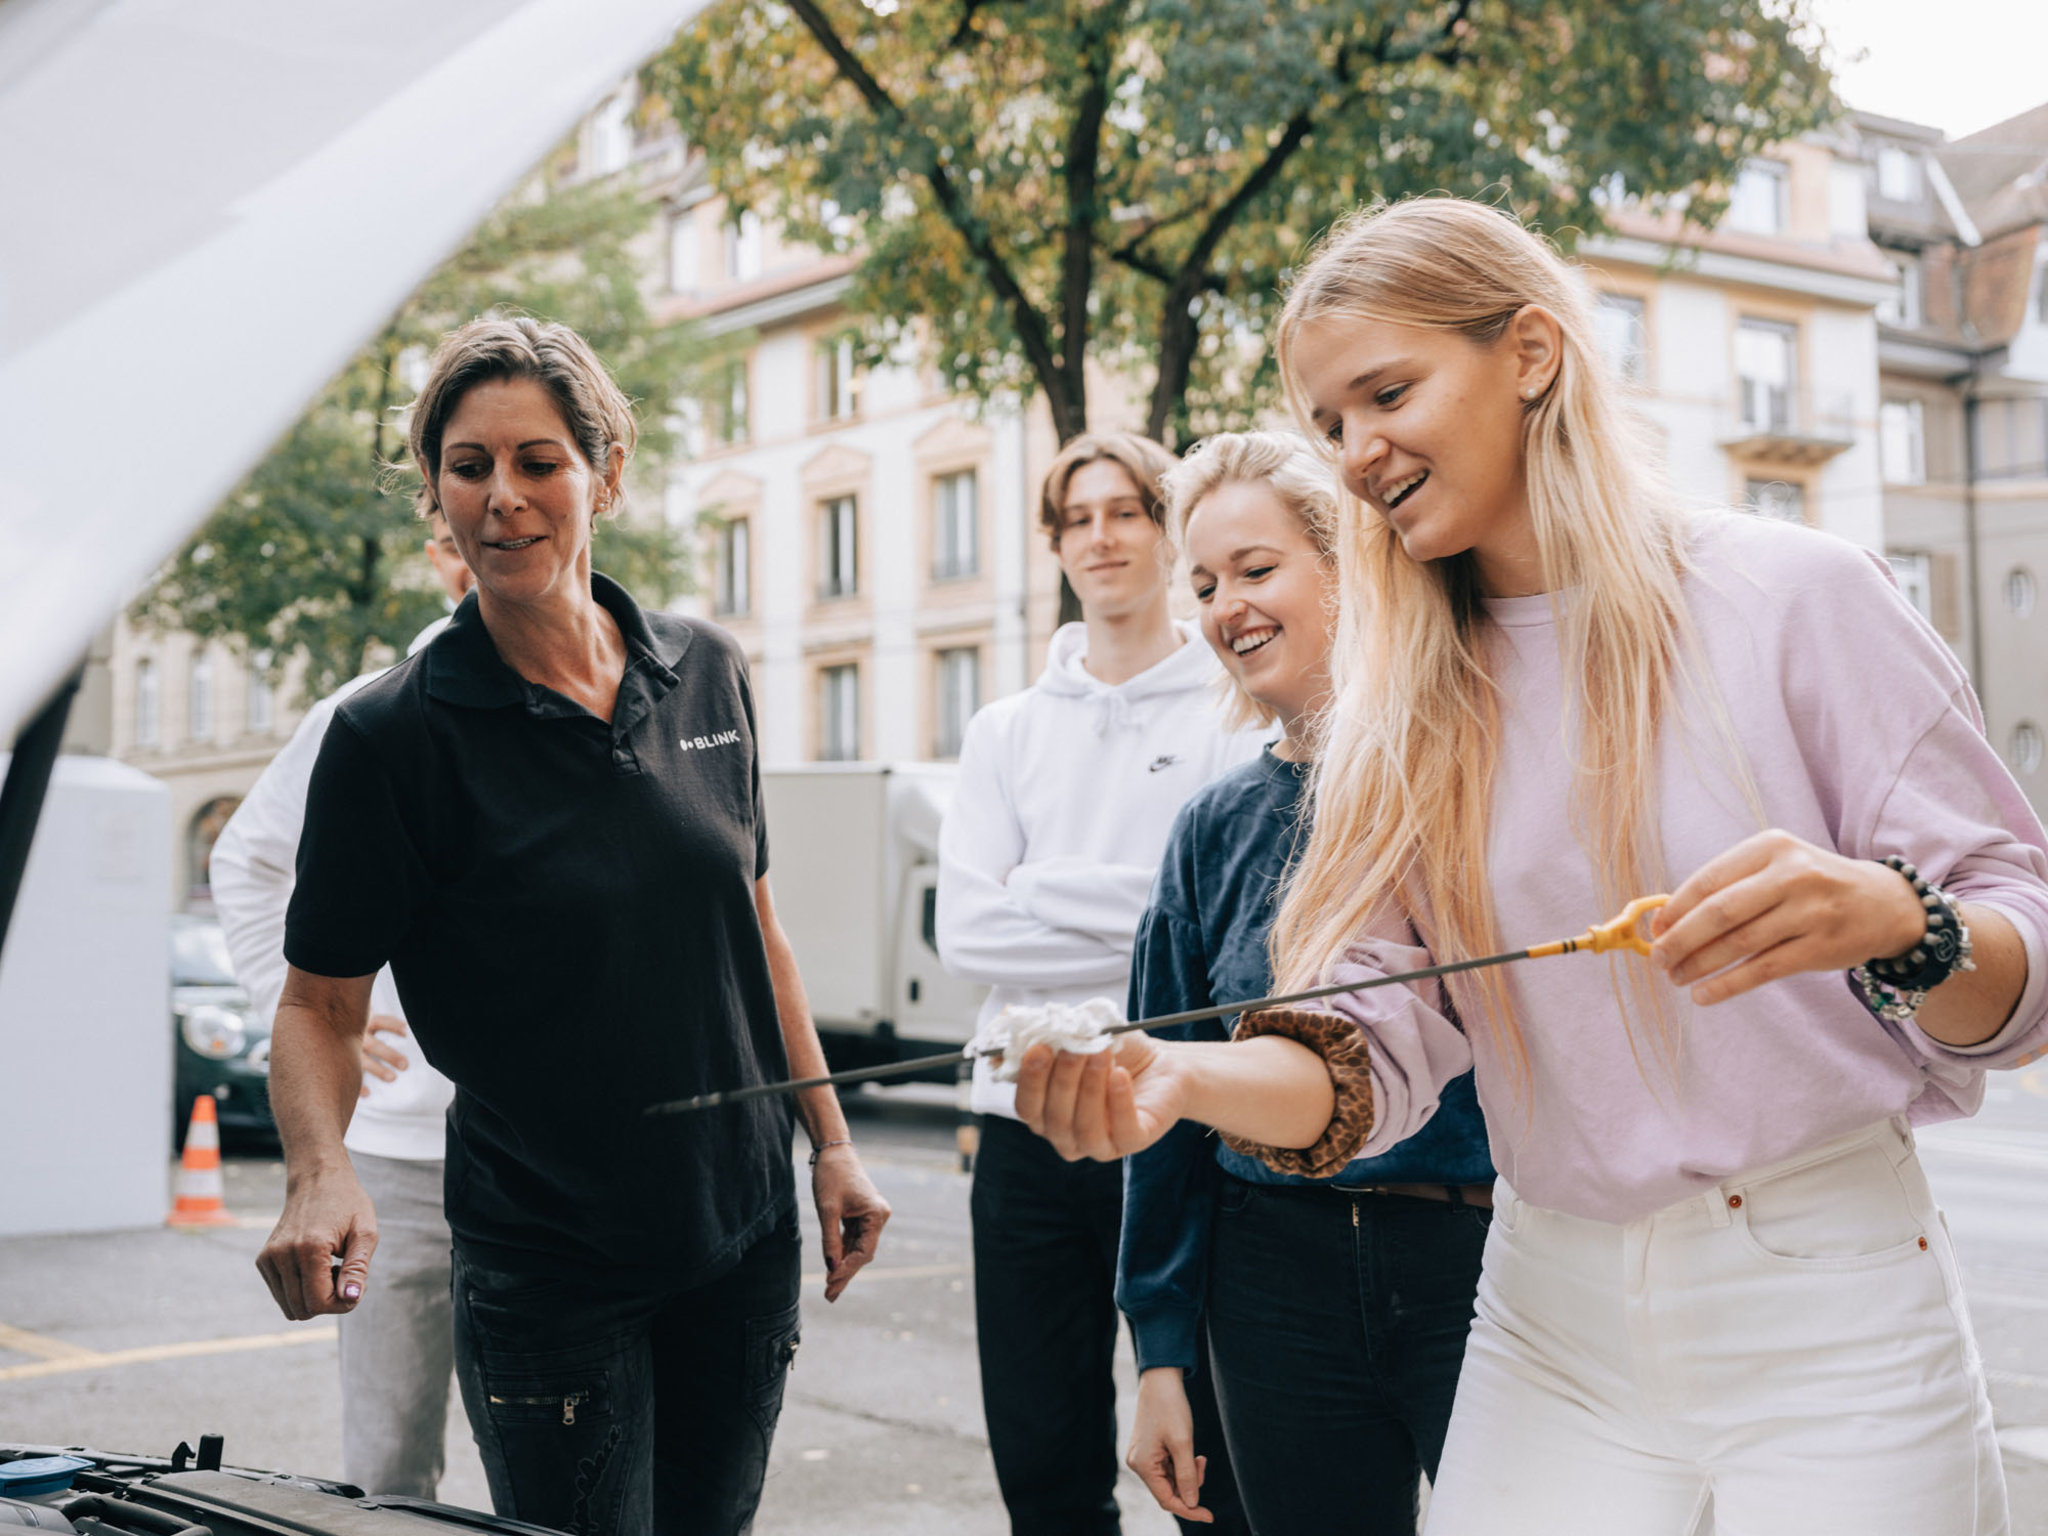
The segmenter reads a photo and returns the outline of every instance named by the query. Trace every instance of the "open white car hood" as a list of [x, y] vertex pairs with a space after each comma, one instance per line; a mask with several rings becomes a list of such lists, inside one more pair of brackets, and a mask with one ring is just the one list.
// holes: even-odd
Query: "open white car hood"
[[0, 649], [0, 751], [80, 657], [90, 638], [235, 483], [407, 294], [611, 87], [660, 46], [705, 0], [351, 0], [336, 6], [253, 0], [0, 0]]

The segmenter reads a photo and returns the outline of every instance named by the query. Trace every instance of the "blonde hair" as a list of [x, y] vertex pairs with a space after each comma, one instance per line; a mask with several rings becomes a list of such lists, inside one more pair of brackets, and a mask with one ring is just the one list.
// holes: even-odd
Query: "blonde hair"
[[[1162, 482], [1168, 529], [1177, 543], [1183, 543], [1187, 522], [1203, 499], [1227, 484], [1266, 485], [1274, 492], [1324, 558], [1335, 557], [1340, 507], [1339, 494], [1325, 465], [1303, 437], [1293, 432], [1256, 431], [1218, 434], [1201, 441], [1164, 475]], [[1277, 712], [1251, 696], [1227, 671], [1223, 676], [1225, 730], [1236, 731], [1271, 723]]]
[[1145, 512], [1171, 541], [1161, 490], [1161, 479], [1176, 462], [1164, 446], [1137, 434], [1126, 432], [1083, 433], [1064, 445], [1049, 467], [1041, 490], [1040, 523], [1053, 550], [1058, 551], [1068, 486], [1075, 472], [1089, 463], [1104, 461], [1115, 463], [1125, 471], [1137, 487]]
[[[1551, 246], [1501, 211], [1445, 196], [1360, 211], [1326, 236], [1291, 287], [1278, 325], [1277, 352], [1289, 406], [1317, 443], [1293, 354], [1304, 327], [1339, 318], [1451, 331], [1480, 346], [1496, 342], [1523, 308], [1537, 304], [1555, 316], [1563, 339], [1554, 379], [1520, 418], [1526, 490], [1545, 590], [1551, 592], [1577, 755], [1571, 826], [1592, 855], [1605, 914], [1662, 879], [1655, 787], [1656, 743], [1692, 643], [1680, 588], [1686, 567], [1684, 517], [1666, 487], [1638, 467], [1654, 458], [1614, 396], [1579, 280]], [[1313, 834], [1286, 887], [1270, 940], [1283, 989], [1321, 977], [1372, 918], [1392, 905], [1409, 919], [1440, 962], [1499, 951], [1486, 851], [1501, 712], [1484, 600], [1471, 553], [1422, 563], [1410, 558], [1384, 517], [1347, 494], [1337, 553], [1342, 601], [1332, 656], [1332, 701], [1312, 782]], [[1528, 1082], [1528, 1051], [1496, 970], [1455, 989], [1461, 1011], [1486, 1013], [1517, 1091]], [[1636, 1010], [1655, 1019], [1661, 1051], [1675, 1068], [1676, 1047], [1661, 1001], [1638, 967], [1631, 970]], [[1628, 1035], [1642, 1065], [1634, 1022]]]

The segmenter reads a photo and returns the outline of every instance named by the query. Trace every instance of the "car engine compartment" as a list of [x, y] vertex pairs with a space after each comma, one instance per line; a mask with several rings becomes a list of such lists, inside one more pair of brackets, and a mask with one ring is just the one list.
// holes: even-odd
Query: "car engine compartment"
[[481, 1512], [409, 1497], [365, 1495], [362, 1489], [329, 1480], [222, 1465], [222, 1438], [204, 1435], [196, 1452], [182, 1441], [169, 1458], [108, 1453], [86, 1448], [0, 1443], [0, 1473], [11, 1463], [64, 1456], [89, 1463], [71, 1474], [68, 1488], [28, 1495], [0, 1494], [0, 1536], [20, 1536], [33, 1529], [61, 1536], [430, 1536], [448, 1536], [450, 1526], [505, 1536], [556, 1536], [543, 1528]]

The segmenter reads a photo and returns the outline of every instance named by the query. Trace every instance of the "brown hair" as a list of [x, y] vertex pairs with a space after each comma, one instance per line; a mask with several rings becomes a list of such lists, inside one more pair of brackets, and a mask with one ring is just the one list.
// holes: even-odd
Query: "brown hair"
[[1057, 550], [1069, 482], [1078, 469], [1095, 461], [1111, 461], [1125, 470], [1138, 488], [1146, 514], [1165, 532], [1169, 532], [1161, 481], [1176, 462], [1166, 449], [1150, 439], [1128, 432], [1084, 433], [1069, 441], [1054, 459], [1046, 474], [1041, 493], [1040, 522], [1053, 548]]
[[[601, 481], [607, 476], [611, 447], [622, 446], [629, 460], [638, 439], [630, 402], [585, 340], [566, 325], [523, 317], [475, 319], [445, 336], [430, 362], [428, 378], [410, 409], [409, 448], [423, 483], [416, 496], [416, 510], [423, 517], [440, 510], [435, 490], [446, 426], [467, 392], [481, 383], [529, 378], [549, 391], [579, 449]], [[623, 487], [602, 510], [611, 513], [624, 509]]]

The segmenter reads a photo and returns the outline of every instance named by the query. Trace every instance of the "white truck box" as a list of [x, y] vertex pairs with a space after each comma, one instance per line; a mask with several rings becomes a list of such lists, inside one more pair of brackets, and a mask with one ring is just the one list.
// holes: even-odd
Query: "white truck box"
[[935, 938], [938, 829], [955, 781], [954, 765], [848, 763], [767, 770], [762, 774], [774, 901], [799, 965], [814, 1018], [835, 1069], [945, 1051], [971, 1040], [985, 988], [955, 980], [940, 965]]

